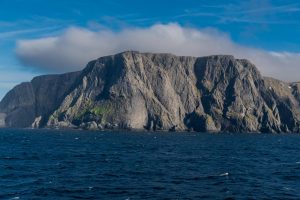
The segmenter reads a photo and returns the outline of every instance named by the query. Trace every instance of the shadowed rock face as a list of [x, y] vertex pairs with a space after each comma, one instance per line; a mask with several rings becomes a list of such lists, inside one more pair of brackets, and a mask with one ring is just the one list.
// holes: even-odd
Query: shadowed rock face
[[[70, 89], [75, 79], [80, 73], [78, 72], [74, 72], [66, 74], [58, 75], [53, 75], [41, 76], [34, 78], [31, 82], [25, 83], [18, 85], [13, 89], [7, 93], [0, 103], [0, 113], [2, 113], [2, 120], [5, 121], [5, 126], [12, 127], [30, 127], [34, 121], [36, 117], [41, 117], [40, 126], [45, 125], [48, 117], [60, 104], [66, 94]], [[0, 122], [1, 120], [1, 114], [0, 116]]]
[[6, 95], [0, 104], [0, 124], [5, 121], [5, 126], [12, 127], [77, 127], [97, 130], [105, 128], [124, 129], [165, 130], [224, 131], [235, 132], [300, 132], [300, 83], [286, 83], [270, 78], [263, 78], [255, 66], [246, 60], [236, 59], [232, 56], [180, 57], [168, 54], [156, 54], [132, 52], [125, 52], [120, 54], [100, 58], [90, 62], [83, 71], [68, 74], [37, 77], [30, 82], [17, 86]]

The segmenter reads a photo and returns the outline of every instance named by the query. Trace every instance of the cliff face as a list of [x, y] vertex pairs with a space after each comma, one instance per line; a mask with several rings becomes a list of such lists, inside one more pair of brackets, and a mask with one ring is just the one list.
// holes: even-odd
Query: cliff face
[[41, 119], [39, 123], [41, 126], [46, 124], [46, 121], [48, 117], [60, 104], [64, 97], [67, 93], [74, 82], [75, 78], [81, 73], [79, 72], [75, 72], [66, 74], [58, 75], [51, 75], [41, 76], [34, 78], [31, 82], [19, 84], [5, 95], [0, 104], [0, 127], [2, 122], [2, 126], [13, 127], [30, 127], [36, 118], [40, 117]]
[[246, 60], [235, 59], [231, 56], [187, 57], [179, 57], [168, 54], [153, 54], [133, 52], [125, 52], [112, 56], [103, 57], [89, 63], [83, 71], [61, 75], [45, 76], [37, 77], [29, 83], [24, 83], [16, 87], [7, 94], [0, 104], [0, 123], [10, 127], [77, 127], [91, 129], [113, 128], [118, 129], [170, 130], [220, 131], [241, 132], [300, 132], [300, 83], [286, 83], [270, 78], [263, 78], [255, 66]]

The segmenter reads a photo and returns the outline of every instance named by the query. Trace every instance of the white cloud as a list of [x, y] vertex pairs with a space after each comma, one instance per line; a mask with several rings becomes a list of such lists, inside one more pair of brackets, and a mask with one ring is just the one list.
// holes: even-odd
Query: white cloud
[[72, 71], [82, 69], [88, 61], [103, 56], [117, 53], [128, 50], [134, 50], [144, 52], [167, 53], [172, 53], [177, 55], [196, 56], [204, 56], [216, 54], [228, 54], [233, 55], [238, 58], [246, 58], [253, 62], [261, 71], [263, 75], [270, 76], [284, 80], [291, 81], [300, 80], [299, 74], [300, 70], [300, 54], [287, 52], [271, 52], [260, 49], [251, 48], [240, 45], [232, 41], [228, 35], [215, 29], [199, 29], [184, 27], [173, 22], [168, 24], [158, 24], [145, 28], [124, 28], [123, 30], [116, 32], [107, 29], [99, 31], [94, 31], [87, 29], [75, 27], [68, 28], [62, 35], [54, 37], [43, 38], [32, 40], [21, 40], [17, 42], [16, 54], [23, 64], [36, 67], [47, 71], [58, 72]]

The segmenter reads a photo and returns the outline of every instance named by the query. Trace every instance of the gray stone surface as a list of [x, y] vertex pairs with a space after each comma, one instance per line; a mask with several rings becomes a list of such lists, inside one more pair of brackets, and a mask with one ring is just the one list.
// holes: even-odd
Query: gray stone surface
[[0, 127], [5, 127], [5, 122], [6, 114], [4, 113], [0, 113]]
[[59, 75], [50, 75], [40, 76], [35, 78], [30, 82], [22, 83], [13, 88], [12, 90], [7, 93], [0, 103], [0, 112], [7, 113], [6, 120], [6, 126], [11, 127], [28, 127], [32, 126], [37, 127], [41, 127], [45, 125], [48, 120], [49, 115], [58, 107], [68, 91], [80, 73], [81, 72], [75, 72]]
[[117, 55], [102, 57], [89, 63], [83, 71], [61, 75], [42, 76], [34, 79], [29, 83], [24, 83], [11, 90], [0, 103], [0, 113], [7, 113], [6, 126], [13, 127], [28, 127], [33, 124], [40, 127], [81, 127], [85, 126], [89, 129], [100, 129], [104, 128], [113, 129], [164, 130], [180, 131], [185, 130], [220, 132], [218, 131], [239, 132], [300, 132], [300, 83], [287, 83], [270, 78], [264, 78], [253, 64], [249, 61], [224, 55], [201, 57], [180, 57], [169, 54], [157, 54], [133, 52], [124, 52]]

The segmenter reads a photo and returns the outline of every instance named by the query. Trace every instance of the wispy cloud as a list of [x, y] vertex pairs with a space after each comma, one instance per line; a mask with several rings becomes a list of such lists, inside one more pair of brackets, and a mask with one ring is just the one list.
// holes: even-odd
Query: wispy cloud
[[[20, 39], [26, 39], [37, 37], [45, 37], [57, 33], [57, 34], [62, 30], [66, 28], [71, 24], [72, 24], [72, 21], [68, 20], [64, 20], [52, 18], [41, 16], [33, 16], [31, 17], [32, 18], [13, 21], [0, 21], [0, 46], [1, 45], [8, 42], [13, 42]], [[3, 25], [2, 27], [1, 25], [2, 23]]]
[[267, 14], [276, 13], [296, 12], [297, 12], [300, 7], [299, 8], [299, 4], [291, 4], [287, 5], [275, 6], [270, 5], [261, 7], [258, 7], [256, 4], [255, 8], [249, 9], [241, 8], [241, 10], [235, 12], [235, 14], [242, 14], [259, 13], [263, 13]]
[[7, 21], [0, 21], [0, 27], [10, 27], [16, 25], [14, 23]]
[[278, 14], [286, 14], [291, 15], [295, 13], [300, 12], [300, 3], [292, 4], [273, 5], [270, 1], [266, 0], [252, 0], [250, 1], [243, 1], [239, 4], [226, 4], [206, 5], [202, 5], [197, 9], [185, 9], [183, 14], [180, 14], [174, 17], [174, 19], [186, 17], [209, 17], [216, 18], [218, 23], [237, 23], [270, 24], [300, 24], [299, 20], [293, 19], [283, 20]]
[[299, 24], [299, 21], [295, 20], [274, 20], [258, 19], [254, 19], [243, 17], [237, 18], [239, 17], [223, 17], [219, 19], [219, 23], [239, 23], [256, 24], [291, 24], [289, 25], [295, 24]]
[[73, 8], [72, 11], [75, 15], [82, 16], [83, 16], [83, 14], [81, 10], [79, 9]]
[[17, 27], [15, 28], [22, 27], [20, 28], [27, 27], [33, 27], [38, 28], [43, 27], [54, 26], [54, 25], [58, 26], [67, 25], [73, 22], [74, 21], [69, 20], [65, 20], [43, 16], [34, 15], [30, 17], [32, 18], [18, 20], [12, 21], [0, 21], [1, 28], [7, 28]]
[[212, 12], [201, 12], [197, 11], [199, 12], [186, 12], [186, 13], [174, 16], [173, 19], [176, 19], [184, 17], [201, 17], [199, 16], [213, 17], [220, 18], [220, 15]]
[[56, 30], [62, 28], [58, 26], [54, 26], [52, 27], [37, 28], [17, 30], [12, 31], [0, 32], [0, 39], [5, 39], [14, 37], [27, 34], [40, 33], [40, 32], [51, 31]]
[[131, 50], [135, 50], [143, 52], [172, 53], [177, 55], [194, 56], [204, 56], [216, 54], [230, 54], [240, 58], [246, 58], [253, 62], [262, 71], [263, 75], [276, 77], [283, 80], [294, 81], [299, 80], [300, 66], [299, 68], [300, 58], [300, 53], [282, 52], [272, 52], [240, 45], [232, 41], [228, 35], [215, 29], [199, 29], [184, 27], [174, 23], [167, 24], [157, 24], [147, 28], [136, 28], [138, 27], [125, 28], [117, 32], [109, 29], [98, 31], [93, 31], [83, 28], [73, 27], [66, 30], [62, 35], [32, 40], [18, 40], [16, 52], [18, 57], [22, 63], [28, 66], [33, 66], [43, 71], [62, 72], [82, 69], [88, 61], [103, 56], [117, 53], [122, 51]]
[[116, 29], [118, 29], [130, 26], [133, 24], [138, 25], [142, 25], [144, 26], [148, 24], [153, 24], [162, 20], [162, 16], [158, 17], [153, 16], [153, 17], [142, 16], [138, 13], [128, 13], [130, 14], [119, 15], [110, 16], [112, 15], [106, 15], [99, 18], [101, 19], [91, 21], [90, 20], [89, 25], [91, 22], [95, 24], [96, 23], [98, 24], [97, 27], [105, 28], [110, 27]]

